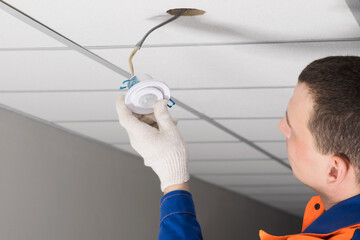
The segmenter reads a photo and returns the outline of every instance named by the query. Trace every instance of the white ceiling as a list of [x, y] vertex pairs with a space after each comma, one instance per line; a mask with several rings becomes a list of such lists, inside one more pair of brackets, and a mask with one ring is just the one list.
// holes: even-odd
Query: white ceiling
[[[203, 9], [207, 14], [197, 17], [182, 17], [152, 33], [134, 59], [135, 73], [144, 72], [169, 85], [175, 98], [227, 128], [235, 134], [242, 136], [288, 165], [285, 139], [277, 129], [277, 124], [283, 116], [300, 72], [306, 65], [315, 59], [331, 55], [360, 55], [360, 27], [345, 1], [333, 0], [260, 0], [192, 1], [182, 0], [149, 2], [144, 0], [122, 1], [114, 0], [88, 1], [11, 0], [10, 4], [70, 39], [88, 48], [99, 56], [128, 71], [128, 59], [133, 47], [149, 29], [171, 17], [165, 13], [167, 9], [182, 7]], [[0, 103], [58, 125], [81, 135], [96, 139], [134, 154], [125, 131], [118, 125], [115, 107], [115, 99], [124, 92], [117, 90], [126, 78], [76, 52], [3, 11], [0, 10], [0, 61], [2, 68], [0, 72]], [[288, 168], [207, 121], [177, 105], [170, 110], [174, 118], [180, 119], [178, 125], [188, 144], [190, 155], [189, 169], [192, 174], [199, 178], [300, 216], [313, 192], [295, 179]]]

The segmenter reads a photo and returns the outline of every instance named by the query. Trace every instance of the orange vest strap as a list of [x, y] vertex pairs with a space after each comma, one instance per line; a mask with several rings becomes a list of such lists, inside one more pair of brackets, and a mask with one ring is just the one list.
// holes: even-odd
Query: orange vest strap
[[360, 228], [360, 224], [355, 225], [340, 229], [331, 233], [325, 234], [302, 233], [292, 235], [280, 236], [274, 236], [267, 233], [262, 230], [260, 230], [259, 235], [261, 240], [319, 240], [323, 239], [332, 240], [350, 240], [353, 236], [355, 231]]

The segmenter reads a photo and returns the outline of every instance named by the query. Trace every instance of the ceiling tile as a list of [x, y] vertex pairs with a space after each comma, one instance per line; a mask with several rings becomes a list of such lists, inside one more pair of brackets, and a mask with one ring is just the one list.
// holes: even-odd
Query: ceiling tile
[[[60, 121], [81, 121], [112, 120], [118, 120], [115, 105], [117, 98], [123, 93], [122, 91], [108, 92], [80, 92], [34, 93], [0, 93], [0, 103], [7, 105], [13, 108], [29, 114], [33, 115], [51, 122]], [[169, 110], [174, 118], [195, 118], [197, 117], [178, 106], [176, 106]]]
[[233, 175], [240, 174], [249, 175], [253, 174], [262, 175], [260, 174], [269, 175], [274, 175], [286, 173], [291, 174], [291, 170], [287, 168], [273, 160], [269, 159], [270, 160], [263, 160], [253, 161], [249, 160], [237, 161], [232, 162], [226, 161], [222, 162], [221, 160], [217, 161], [209, 161], [205, 162], [201, 161], [189, 161], [189, 169], [191, 173], [198, 176], [201, 175]]
[[[176, 96], [176, 89], [189, 88], [227, 88], [270, 87], [269, 91], [277, 91], [272, 87], [290, 87], [283, 90], [289, 90], [296, 85], [298, 75], [305, 66], [315, 59], [331, 55], [360, 54], [360, 40], [359, 42], [300, 44], [284, 44], [262, 45], [230, 46], [201, 47], [165, 48], [143, 48], [134, 59], [135, 73], [147, 73], [151, 75], [157, 80], [165, 82], [173, 91]], [[57, 51], [3, 51], [0, 57], [3, 67], [0, 77], [7, 80], [0, 83], [0, 90], [73, 90], [118, 89], [125, 78], [78, 53], [68, 50], [59, 50]], [[125, 70], [129, 71], [128, 59], [132, 49], [112, 49], [108, 50], [91, 50]], [[194, 95], [201, 100], [201, 91], [200, 96]], [[234, 100], [230, 100], [231, 104], [234, 105]]]
[[[126, 130], [116, 121], [109, 122], [62, 122], [56, 123], [62, 126], [84, 135], [112, 144], [129, 143], [129, 139]], [[179, 130], [184, 138], [186, 142], [197, 141], [204, 141], [202, 142], [211, 141], [237, 141], [233, 138], [217, 128], [202, 120], [188, 120], [184, 121], [180, 120], [177, 125]]]
[[282, 117], [286, 110], [288, 101], [292, 95], [293, 89], [236, 89], [234, 90], [230, 89], [228, 90], [199, 90], [177, 91], [173, 91], [174, 97], [186, 104], [212, 118], [227, 117]]
[[[299, 74], [309, 63], [317, 59], [332, 55], [360, 55], [360, 41], [355, 42], [340, 42], [273, 44], [236, 45], [214, 46], [170, 47], [163, 47], [143, 48], [137, 52], [133, 59], [135, 74], [144, 73], [148, 73], [158, 80], [167, 83], [172, 89], [183, 88], [219, 88], [254, 87], [292, 87], [296, 85]], [[125, 69], [129, 69], [128, 59], [133, 48], [122, 49], [94, 50], [94, 52], [113, 63]], [[233, 100], [228, 103], [233, 105]]]
[[22, 0], [12, 0], [11, 4], [40, 21], [45, 23], [64, 35], [84, 45], [136, 44], [146, 32], [156, 25], [170, 18], [165, 12], [171, 8], [200, 8], [207, 12], [204, 16], [196, 17], [182, 17], [158, 30], [147, 39], [147, 43], [165, 43], [229, 42], [249, 40], [290, 39], [302, 38], [309, 39], [318, 38], [351, 37], [358, 36], [359, 32], [358, 25], [344, 1], [330, 0], [320, 0], [316, 1], [308, 0], [297, 1], [277, 0], [272, 1], [260, 0], [255, 1], [235, 0], [223, 2], [211, 2], [204, 0], [193, 1], [187, 0], [178, 0], [172, 1], [160, 0], [155, 2], [149, 7], [148, 2], [144, 0], [128, 1], [125, 5], [121, 2], [113, 0], [99, 1], [91, 1], [79, 0], [75, 2], [69, 0], [55, 1], [38, 0], [35, 5], [32, 1]]
[[50, 37], [44, 34], [25, 23], [17, 19], [11, 15], [4, 11], [0, 9], [0, 28], [3, 31], [0, 31], [0, 50], [4, 50], [4, 49], [24, 47], [28, 48], [41, 47], [64, 47], [64, 45]]
[[225, 176], [219, 175], [220, 176], [212, 175], [198, 175], [200, 176], [193, 175], [205, 181], [210, 182], [216, 185], [229, 187], [247, 186], [262, 186], [287, 185], [285, 186], [292, 185], [303, 185], [291, 175], [234, 175]]
[[282, 159], [284, 159], [288, 157], [288, 155], [285, 142], [266, 142], [262, 143], [257, 143], [255, 144], [267, 151]]
[[76, 52], [68, 50], [69, 51], [19, 51], [1, 52], [0, 57], [0, 61], [2, 65], [2, 70], [0, 73], [0, 91], [60, 90], [67, 90], [71, 91], [78, 90], [102, 90], [104, 89], [116, 91], [122, 84], [125, 78], [90, 59]]
[[268, 203], [277, 203], [284, 202], [295, 203], [297, 202], [306, 204], [314, 195], [311, 193], [303, 193], [305, 194], [292, 195], [294, 194], [285, 195], [287, 194], [281, 195], [253, 195], [249, 194], [250, 197], [259, 201], [265, 202]]
[[278, 126], [280, 119], [230, 119], [228, 120], [215, 120], [219, 123], [235, 132], [240, 135], [251, 141], [285, 141], [284, 135], [279, 131]]
[[180, 120], [177, 125], [180, 132], [184, 138], [186, 142], [202, 142], [223, 141], [238, 141], [238, 140], [227, 133], [223, 131], [209, 123], [204, 120]]
[[[242, 143], [187, 143], [188, 148], [189, 152], [189, 161], [196, 161], [196, 159], [209, 159], [213, 160], [232, 159], [239, 159], [239, 157], [247, 159], [252, 158], [257, 158], [264, 159], [265, 156], [259, 152], [253, 149]], [[114, 146], [129, 152], [133, 152], [132, 148], [131, 148], [130, 144], [115, 144]]]
[[262, 159], [266, 157], [265, 155], [243, 143], [189, 143], [187, 144], [189, 151], [189, 160], [204, 159], [215, 159], [219, 160], [226, 159], [237, 159], [242, 158], [246, 159], [253, 158], [260, 158]]
[[235, 191], [242, 194], [249, 195], [288, 195], [295, 194], [293, 195], [304, 194], [316, 194], [313, 190], [308, 187], [304, 185], [293, 185], [291, 186], [254, 186], [256, 187], [249, 186], [229, 187], [230, 190]]

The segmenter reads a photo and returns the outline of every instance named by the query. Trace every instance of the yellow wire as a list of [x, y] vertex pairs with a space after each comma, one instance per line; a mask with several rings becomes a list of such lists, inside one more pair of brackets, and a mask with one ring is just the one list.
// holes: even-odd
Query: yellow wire
[[133, 57], [139, 48], [137, 45], [132, 52], [129, 59], [129, 63], [131, 72], [131, 75], [134, 76], [134, 70], [132, 60]]

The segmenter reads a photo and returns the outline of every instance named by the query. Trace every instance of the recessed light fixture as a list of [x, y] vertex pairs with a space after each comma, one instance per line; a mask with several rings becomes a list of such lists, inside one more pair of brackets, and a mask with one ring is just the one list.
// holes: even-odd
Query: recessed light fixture
[[[170, 98], [170, 90], [165, 83], [158, 81], [154, 80], [150, 75], [146, 74], [139, 74], [132, 79], [132, 83], [129, 82], [129, 89], [125, 97], [125, 103], [128, 108], [133, 112], [139, 114], [151, 114], [153, 111], [153, 106], [158, 100], [165, 99], [172, 101]], [[170, 107], [173, 105], [167, 105]]]

